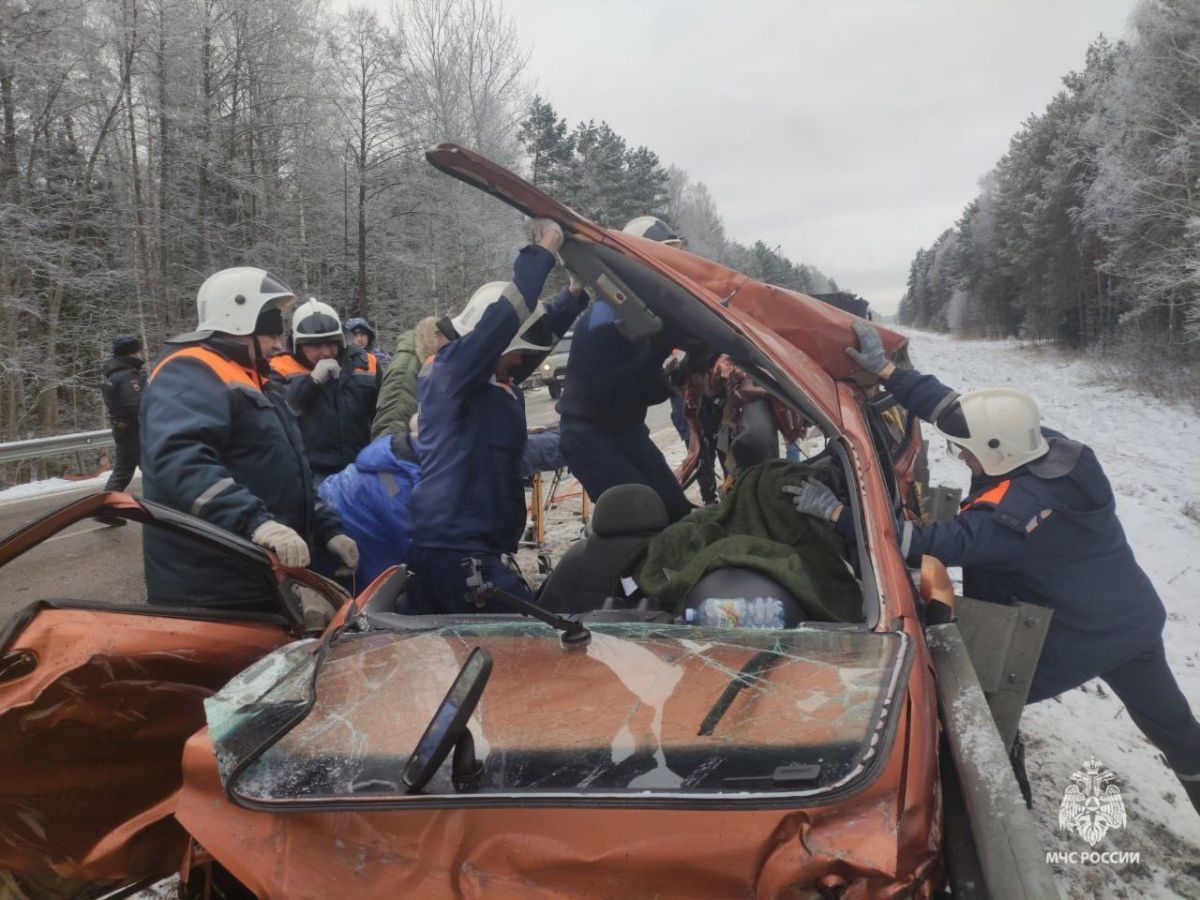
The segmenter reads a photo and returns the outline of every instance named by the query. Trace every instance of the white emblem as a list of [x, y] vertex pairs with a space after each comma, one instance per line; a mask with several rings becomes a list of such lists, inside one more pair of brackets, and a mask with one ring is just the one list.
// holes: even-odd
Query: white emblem
[[1073, 782], [1065, 791], [1059, 813], [1059, 827], [1069, 832], [1074, 831], [1093, 848], [1110, 829], [1118, 829], [1126, 827], [1126, 813], [1121, 794], [1115, 785], [1108, 784], [1117, 777], [1093, 757], [1084, 762], [1081, 769], [1070, 776]]

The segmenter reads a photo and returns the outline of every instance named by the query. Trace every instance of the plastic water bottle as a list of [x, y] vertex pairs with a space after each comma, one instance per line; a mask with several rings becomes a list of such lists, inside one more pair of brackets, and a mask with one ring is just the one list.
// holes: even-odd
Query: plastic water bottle
[[688, 623], [713, 627], [735, 627], [781, 629], [785, 628], [785, 613], [782, 601], [771, 597], [750, 598], [707, 598], [696, 608], [687, 608], [685, 618]]

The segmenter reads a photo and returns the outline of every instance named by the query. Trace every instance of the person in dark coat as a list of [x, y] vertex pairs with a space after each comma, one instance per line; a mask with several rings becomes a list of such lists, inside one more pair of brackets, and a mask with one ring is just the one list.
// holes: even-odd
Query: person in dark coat
[[[143, 349], [140, 340], [132, 336], [122, 336], [112, 340], [112, 356], [103, 363], [101, 392], [110, 420], [115, 447], [112, 470], [104, 489], [108, 491], [124, 491], [132, 480], [139, 461], [140, 440], [139, 436], [140, 406], [146, 382], [145, 363], [137, 354]], [[109, 524], [124, 525], [124, 519], [112, 518]]]
[[[198, 294], [199, 329], [169, 341], [167, 354], [152, 372], [142, 409], [143, 497], [208, 521], [271, 550], [286, 567], [308, 566], [312, 547], [326, 548], [352, 570], [358, 565], [358, 548], [343, 532], [337, 517], [316, 499], [312, 474], [305, 456], [299, 428], [280, 387], [270, 381], [267, 357], [282, 350], [283, 311], [295, 298], [281, 279], [261, 269], [242, 267], [220, 271], [205, 281]], [[142, 540], [150, 604], [257, 610], [274, 610], [274, 591], [260, 576], [232, 568], [227, 555], [159, 528], [144, 528]]]
[[383, 372], [392, 363], [392, 355], [378, 346], [376, 331], [367, 319], [362, 317], [352, 317], [344, 324], [352, 346], [361, 350], [370, 356], [375, 358], [378, 368]]
[[[547, 220], [533, 220], [534, 242], [521, 250], [513, 266], [513, 283], [496, 282], [480, 287], [459, 316], [440, 324], [451, 341], [438, 351], [420, 380], [417, 446], [423, 474], [411, 497], [413, 540], [408, 562], [414, 578], [409, 601], [415, 612], [467, 612], [465, 559], [478, 559], [485, 578], [507, 592], [528, 597], [528, 590], [518, 574], [504, 566], [501, 555], [516, 551], [527, 515], [522, 478], [522, 460], [527, 438], [524, 399], [519, 383], [533, 370], [586, 304], [589, 297], [576, 282], [564, 290], [549, 305], [537, 303], [563, 238], [558, 224]], [[505, 611], [505, 606], [492, 604], [491, 611]]]
[[[1137, 562], [1117, 516], [1114, 493], [1096, 456], [1089, 447], [1041, 425], [1037, 406], [1027, 394], [1005, 389], [986, 389], [959, 395], [930, 375], [897, 368], [886, 358], [877, 332], [865, 323], [853, 323], [861, 349], [847, 351], [866, 370], [876, 374], [899, 403], [936, 427], [972, 471], [971, 489], [955, 520], [925, 525], [906, 521], [897, 526], [901, 553], [912, 566], [928, 553], [948, 566], [962, 566], [966, 596], [999, 603], [1029, 602], [1054, 610], [1028, 702], [1042, 701], [1098, 677], [1110, 686], [1144, 734], [1164, 755], [1194, 806], [1200, 811], [1200, 728], [1166, 661], [1162, 635], [1166, 611], [1152, 583]], [[851, 536], [850, 516], [841, 516], [840, 504], [828, 488], [811, 481], [795, 498], [797, 510], [830, 519], [844, 536]]]
[[[599, 298], [577, 323], [568, 357], [563, 394], [556, 407], [560, 415], [561, 449], [571, 471], [593, 502], [611, 486], [634, 483], [650, 486], [661, 496], [672, 523], [687, 515], [692, 508], [661, 451], [652, 441], [645, 420], [648, 408], [668, 400], [672, 393], [663, 364], [674, 348], [665, 336], [634, 340], [623, 334], [619, 315], [612, 305]], [[677, 245], [682, 242], [660, 219], [640, 216], [625, 227], [627, 232]]]
[[270, 361], [271, 370], [285, 382], [288, 402], [298, 418], [305, 449], [317, 483], [353, 463], [358, 454], [371, 441], [370, 428], [376, 412], [382, 374], [374, 356], [358, 348], [346, 346], [345, 336], [336, 312], [327, 304], [311, 299], [299, 306], [294, 315], [290, 352], [273, 356]]

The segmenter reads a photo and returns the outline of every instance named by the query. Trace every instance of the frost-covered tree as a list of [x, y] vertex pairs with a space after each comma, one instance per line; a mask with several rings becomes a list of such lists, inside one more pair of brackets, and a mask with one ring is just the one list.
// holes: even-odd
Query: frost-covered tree
[[[1200, 6], [1188, 0], [1141, 0], [1128, 41], [1113, 43], [1101, 37], [1087, 49], [1084, 68], [1063, 78], [1064, 87], [1039, 114], [1030, 117], [1012, 139], [1007, 153], [981, 183], [981, 195], [967, 207], [953, 231], [956, 263], [949, 294], [943, 276], [948, 269], [933, 249], [916, 253], [901, 311], [902, 321], [983, 334], [1017, 334], [1086, 346], [1142, 334], [1157, 350], [1185, 361], [1198, 353], [1200, 330], [1200, 195]], [[954, 298], [954, 312], [944, 323], [938, 318], [947, 298]]]
[[1200, 251], [1194, 236], [1200, 211], [1200, 6], [1190, 0], [1144, 0], [1135, 12], [1128, 50], [1118, 61], [1088, 131], [1097, 145], [1095, 176], [1087, 192], [1082, 220], [1101, 234], [1107, 249], [1101, 262], [1102, 270], [1114, 277], [1126, 305], [1146, 327], [1163, 329], [1170, 343], [1196, 340], [1200, 335], [1197, 305], [1200, 301], [1200, 281], [1195, 277]]

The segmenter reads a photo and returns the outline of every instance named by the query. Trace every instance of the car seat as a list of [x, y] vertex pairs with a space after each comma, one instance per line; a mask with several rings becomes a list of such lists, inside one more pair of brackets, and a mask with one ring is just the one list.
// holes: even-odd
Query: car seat
[[606, 599], [625, 596], [619, 582], [648, 539], [668, 526], [669, 521], [663, 501], [652, 488], [639, 484], [625, 484], [609, 488], [597, 500], [584, 536], [567, 550], [544, 584], [538, 596], [538, 603], [549, 610], [560, 613], [583, 613], [604, 608]]
[[772, 406], [772, 401], [768, 398], [757, 398], [743, 403], [740, 418], [740, 426], [737, 435], [730, 445], [730, 454], [733, 460], [732, 468], [739, 472], [743, 472], [764, 461], [779, 458], [779, 438]]

